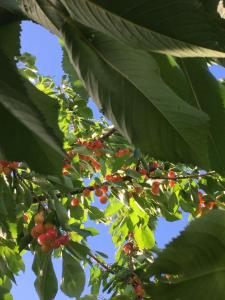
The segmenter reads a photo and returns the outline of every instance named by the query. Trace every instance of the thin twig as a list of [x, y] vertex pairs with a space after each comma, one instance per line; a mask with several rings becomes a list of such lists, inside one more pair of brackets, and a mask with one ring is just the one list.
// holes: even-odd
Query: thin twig
[[100, 261], [97, 257], [92, 254], [87, 254], [100, 265], [106, 270], [112, 274], [114, 274], [114, 273], [109, 266]]

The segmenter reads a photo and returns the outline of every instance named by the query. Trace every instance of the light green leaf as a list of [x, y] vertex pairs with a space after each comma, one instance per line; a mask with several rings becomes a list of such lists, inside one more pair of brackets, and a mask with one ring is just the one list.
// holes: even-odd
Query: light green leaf
[[111, 216], [116, 213], [120, 210], [121, 210], [124, 205], [122, 202], [114, 198], [110, 200], [110, 204], [106, 207], [105, 212], [105, 216], [107, 217]]
[[137, 202], [134, 198], [130, 198], [130, 206], [133, 210], [136, 215], [141, 218], [144, 219], [145, 223], [146, 224], [147, 224], [149, 220], [149, 216], [146, 212]]
[[151, 249], [155, 244], [154, 235], [152, 231], [151, 231], [149, 227], [145, 226], [143, 227], [141, 226], [137, 227], [137, 225], [134, 229], [134, 235], [135, 241], [136, 241], [138, 246], [141, 250], [146, 249]]

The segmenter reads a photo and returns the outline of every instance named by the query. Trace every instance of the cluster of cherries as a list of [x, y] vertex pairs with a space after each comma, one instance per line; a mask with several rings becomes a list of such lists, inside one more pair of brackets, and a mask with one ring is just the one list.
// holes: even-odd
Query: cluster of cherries
[[[154, 182], [153, 180], [151, 191], [153, 195], [158, 195], [160, 192], [160, 182], [156, 180]], [[174, 171], [171, 170], [167, 173], [169, 174], [167, 175], [169, 179], [169, 186], [172, 187], [177, 183], [175, 182], [177, 181], [173, 180], [176, 176], [176, 175]]]
[[0, 174], [2, 173], [6, 175], [10, 175], [11, 172], [19, 167], [19, 163], [17, 162], [10, 162], [2, 160], [0, 162]]
[[37, 239], [38, 244], [40, 245], [43, 252], [48, 253], [53, 249], [57, 249], [58, 248], [62, 245], [67, 245], [69, 241], [69, 237], [68, 234], [61, 235], [53, 224], [48, 223], [44, 224], [45, 219], [44, 218], [44, 213], [42, 212], [37, 213], [34, 218], [35, 225], [32, 229], [31, 232], [31, 236], [36, 239]]
[[[91, 192], [94, 188], [95, 194], [98, 198], [99, 196], [99, 200], [101, 204], [106, 204], [108, 199], [107, 193], [108, 191], [108, 186], [106, 185], [98, 186], [100, 185], [95, 184], [94, 185], [91, 189], [89, 188], [84, 188], [82, 192], [82, 195], [85, 197], [89, 197], [91, 193]], [[79, 198], [73, 197], [70, 203], [72, 207], [75, 207], [79, 205], [80, 203], [80, 202]]]
[[88, 141], [82, 141], [79, 139], [78, 138], [77, 144], [85, 146], [89, 149], [93, 151], [94, 152], [96, 156], [101, 156], [105, 154], [101, 151], [99, 150], [102, 149], [104, 147], [104, 143], [99, 139]]
[[217, 204], [215, 201], [205, 201], [205, 200], [202, 193], [200, 192], [198, 192], [199, 203], [197, 211], [197, 214], [201, 216], [203, 214], [209, 210], [211, 210], [218, 205]]
[[119, 182], [123, 181], [123, 177], [119, 175], [113, 175], [109, 174], [105, 176], [105, 178], [107, 181], [118, 182]]
[[94, 169], [97, 171], [99, 171], [101, 167], [101, 165], [93, 158], [89, 156], [80, 154], [79, 157], [84, 160], [87, 161], [89, 161]]
[[[144, 296], [145, 292], [142, 286], [140, 279], [135, 275], [130, 278], [130, 282], [132, 285], [134, 289], [135, 294], [140, 298], [137, 299], [142, 299]], [[136, 249], [133, 242], [128, 242], [123, 246], [123, 250], [126, 255], [131, 256], [134, 252]], [[130, 232], [129, 237], [133, 237], [133, 233], [131, 233]]]
[[[106, 204], [108, 199], [108, 197], [106, 193], [108, 192], [108, 187], [109, 186], [105, 185], [100, 186], [96, 184], [95, 183], [93, 187], [95, 191], [95, 195], [100, 198], [99, 199], [99, 200], [101, 204]], [[90, 196], [91, 190], [88, 188], [84, 188], [83, 192], [82, 193], [84, 197], [88, 197]]]
[[115, 157], [122, 157], [130, 153], [130, 149], [126, 148], [118, 150], [115, 154]]

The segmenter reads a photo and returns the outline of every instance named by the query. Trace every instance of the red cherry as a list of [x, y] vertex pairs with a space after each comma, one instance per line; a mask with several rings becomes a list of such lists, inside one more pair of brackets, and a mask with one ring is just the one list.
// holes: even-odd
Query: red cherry
[[174, 171], [170, 170], [168, 173], [168, 177], [171, 178], [171, 179], [176, 177], [176, 175]]
[[205, 201], [201, 192], [198, 192], [199, 204], [202, 208], [203, 207], [205, 206], [204, 203]]
[[125, 254], [129, 255], [133, 252], [134, 248], [133, 243], [129, 242], [123, 246], [123, 250], [125, 253]]
[[90, 195], [90, 190], [87, 188], [85, 188], [82, 193], [85, 197], [89, 197]]
[[169, 180], [169, 186], [172, 187], [176, 185], [176, 182], [173, 180]]
[[37, 213], [34, 217], [34, 220], [35, 224], [43, 224], [44, 220], [44, 213], [42, 212]]
[[45, 253], [49, 253], [52, 249], [53, 248], [49, 245], [41, 245], [41, 250]]
[[103, 193], [107, 193], [108, 189], [108, 186], [107, 185], [103, 185], [101, 188], [101, 189]]
[[58, 234], [56, 229], [52, 228], [51, 228], [47, 231], [46, 236], [46, 238], [49, 240], [53, 240], [57, 238]]
[[64, 235], [59, 238], [61, 245], [67, 245], [68, 244], [70, 239], [69, 240], [69, 236], [70, 235], [66, 234]]
[[38, 243], [41, 245], [45, 245], [47, 240], [47, 235], [44, 233], [43, 233], [39, 235], [38, 238]]
[[143, 175], [147, 175], [147, 170], [145, 169], [141, 169], [140, 168], [139, 173]]
[[108, 182], [109, 181], [112, 179], [112, 175], [106, 175], [105, 178]]
[[75, 207], [79, 205], [80, 202], [79, 199], [75, 198], [72, 198], [71, 202], [71, 206]]
[[53, 248], [57, 249], [58, 248], [61, 246], [61, 240], [60, 239], [56, 239], [53, 244]]
[[36, 238], [41, 234], [45, 232], [45, 228], [44, 225], [40, 224], [35, 225], [32, 229], [31, 232], [32, 237]]
[[141, 285], [137, 285], [134, 289], [135, 290], [135, 294], [140, 297], [143, 297], [144, 295], [144, 290]]
[[23, 220], [25, 223], [28, 222], [29, 218], [27, 214], [25, 213], [24, 212], [23, 219]]
[[102, 204], [106, 204], [107, 202], [107, 196], [106, 195], [102, 195], [99, 199], [100, 203]]
[[96, 189], [95, 194], [96, 196], [101, 197], [103, 194], [102, 190], [100, 189]]
[[154, 181], [152, 185], [152, 189], [151, 190], [153, 195], [158, 195], [160, 191], [159, 184], [160, 186], [160, 182], [156, 181]]

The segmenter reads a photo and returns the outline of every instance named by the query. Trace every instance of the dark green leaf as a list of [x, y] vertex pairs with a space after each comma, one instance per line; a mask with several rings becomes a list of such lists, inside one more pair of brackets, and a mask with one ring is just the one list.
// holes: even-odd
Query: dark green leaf
[[[212, 74], [209, 72], [208, 67], [204, 59], [182, 59], [180, 63], [185, 73], [189, 84], [192, 89], [193, 97], [189, 98], [192, 105], [197, 107], [209, 115], [210, 119], [210, 125], [208, 137], [209, 152], [210, 164], [211, 169], [216, 170], [219, 172], [224, 174], [225, 170], [224, 168], [225, 162], [225, 141], [224, 137], [225, 119], [225, 88], [223, 84], [214, 78]], [[201, 138], [198, 142], [201, 143]]]
[[67, 211], [60, 201], [58, 200], [60, 199], [54, 198], [54, 202], [55, 208], [59, 223], [61, 223], [59, 224], [65, 228], [66, 226], [67, 228], [68, 218], [69, 220], [68, 216]]
[[[134, 0], [121, 1], [117, 0], [61, 0], [74, 20], [84, 25], [109, 35], [136, 48], [147, 49], [177, 56], [210, 56], [214, 57], [219, 56], [225, 57], [224, 34], [223, 20], [219, 17], [214, 20], [200, 1], [190, 0], [179, 1], [181, 0], [156, 0], [150, 1], [146, 0], [138, 2]], [[217, 8], [214, 7], [214, 16], [217, 12]], [[220, 3], [219, 0], [214, 2]]]
[[150, 268], [150, 275], [158, 275], [162, 274], [177, 275], [179, 276], [170, 280], [161, 280], [156, 286], [151, 288], [152, 296], [153, 299], [174, 300], [174, 299], [185, 300], [197, 300], [201, 299], [208, 300], [213, 299], [218, 300], [223, 299], [225, 291], [224, 283], [225, 277], [225, 269], [224, 265], [225, 257], [225, 237], [224, 233], [225, 229], [225, 211], [215, 210], [194, 221], [181, 233], [179, 237], [172, 241], [158, 257]]
[[79, 262], [74, 258], [70, 255], [63, 251], [63, 269], [62, 278], [61, 289], [64, 293], [70, 297], [75, 297], [79, 298], [84, 288], [85, 282], [85, 276], [83, 268], [81, 267]]
[[58, 289], [57, 279], [54, 271], [51, 259], [51, 254], [47, 254], [41, 251], [40, 247], [35, 253], [35, 256], [32, 268], [37, 277], [34, 284], [35, 284], [35, 288], [39, 296], [40, 300], [52, 300], [54, 299]]
[[[66, 40], [66, 45], [75, 68], [84, 80], [87, 88], [90, 94], [104, 113], [115, 125], [124, 136], [143, 151], [157, 158], [178, 162], [193, 163], [208, 168], [208, 157], [206, 141], [207, 135], [207, 122], [208, 118], [205, 114], [190, 106], [180, 98], [164, 83], [160, 77], [160, 72], [154, 59], [150, 54], [132, 49], [108, 37], [95, 33], [94, 39], [90, 42], [88, 41], [87, 30], [81, 34], [68, 24], [64, 29], [63, 34]], [[91, 69], [89, 65], [94, 65], [95, 67]], [[202, 143], [198, 144], [201, 138]]]

